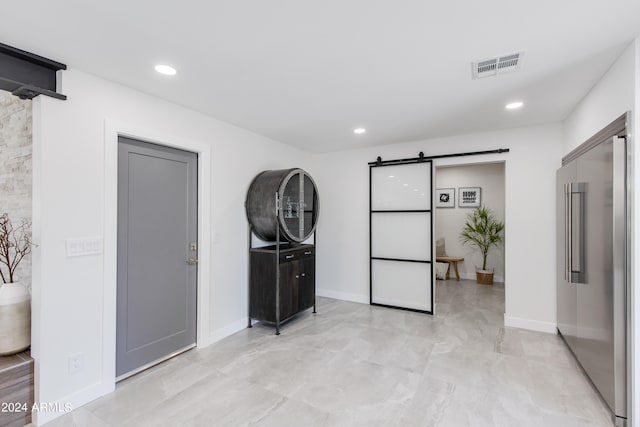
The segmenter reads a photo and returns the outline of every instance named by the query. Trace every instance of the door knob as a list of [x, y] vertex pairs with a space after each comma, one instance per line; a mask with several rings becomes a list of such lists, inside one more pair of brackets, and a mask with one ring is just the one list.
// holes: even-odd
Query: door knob
[[197, 264], [199, 260], [195, 258], [191, 257], [193, 258], [190, 258], [185, 262], [190, 265], [195, 265]]

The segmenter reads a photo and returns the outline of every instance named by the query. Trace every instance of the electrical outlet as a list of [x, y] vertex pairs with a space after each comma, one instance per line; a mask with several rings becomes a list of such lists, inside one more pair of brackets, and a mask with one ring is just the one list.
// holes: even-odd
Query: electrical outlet
[[82, 353], [77, 353], [69, 355], [68, 360], [68, 373], [70, 374], [74, 374], [78, 372], [83, 368], [84, 360], [84, 354]]

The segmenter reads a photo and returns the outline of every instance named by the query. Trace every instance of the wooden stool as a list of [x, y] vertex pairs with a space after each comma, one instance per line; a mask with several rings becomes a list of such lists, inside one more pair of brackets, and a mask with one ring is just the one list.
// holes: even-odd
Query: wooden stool
[[465, 260], [464, 259], [463, 257], [441, 256], [436, 257], [436, 262], [447, 262], [448, 266], [446, 274], [446, 278], [448, 281], [452, 264], [456, 275], [456, 280], [458, 281], [460, 280], [459, 271], [458, 273], [457, 263]]

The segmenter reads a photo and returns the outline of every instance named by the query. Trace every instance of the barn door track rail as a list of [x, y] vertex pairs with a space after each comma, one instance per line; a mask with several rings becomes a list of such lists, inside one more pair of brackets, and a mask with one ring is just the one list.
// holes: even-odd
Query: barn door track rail
[[508, 148], [498, 148], [500, 149], [481, 151], [469, 152], [446, 154], [429, 156], [425, 156], [422, 150], [419, 154], [418, 157], [402, 159], [384, 160], [379, 156], [377, 157], [376, 161], [367, 163], [370, 166], [380, 166], [395, 165], [413, 163], [417, 163], [425, 161], [443, 158], [447, 158], [479, 155], [496, 154], [506, 153], [510, 151]]

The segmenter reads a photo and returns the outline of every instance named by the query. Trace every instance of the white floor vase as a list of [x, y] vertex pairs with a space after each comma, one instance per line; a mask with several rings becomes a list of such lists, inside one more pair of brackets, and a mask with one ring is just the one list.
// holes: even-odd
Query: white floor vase
[[5, 283], [0, 288], [0, 356], [15, 354], [27, 349], [30, 345], [30, 329], [31, 319], [30, 292], [26, 287], [18, 283]]

